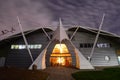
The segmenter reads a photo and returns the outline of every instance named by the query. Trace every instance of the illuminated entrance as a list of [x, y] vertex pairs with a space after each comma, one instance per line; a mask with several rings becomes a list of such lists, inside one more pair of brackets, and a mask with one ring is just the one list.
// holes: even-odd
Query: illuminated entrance
[[53, 50], [51, 55], [50, 56], [50, 60], [51, 66], [71, 66], [72, 60], [71, 55], [68, 50], [65, 44], [56, 44]]

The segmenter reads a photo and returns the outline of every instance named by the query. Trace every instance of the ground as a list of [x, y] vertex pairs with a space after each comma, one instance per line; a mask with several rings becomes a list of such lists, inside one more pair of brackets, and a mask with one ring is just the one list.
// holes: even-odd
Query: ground
[[48, 73], [49, 73], [49, 76], [48, 80], [74, 80], [74, 79], [71, 74], [75, 72], [80, 71], [78, 69], [65, 67], [49, 67], [44, 70], [44, 71]]
[[48, 73], [44, 72], [40, 70], [31, 70], [18, 68], [8, 67], [3, 67], [1, 68], [0, 69], [0, 80], [46, 80], [48, 77]]
[[31, 70], [18, 68], [8, 67], [4, 67], [0, 68], [0, 80], [74, 80], [74, 79], [71, 74], [75, 72], [80, 71], [78, 69], [65, 67], [47, 67], [46, 69], [42, 70]]

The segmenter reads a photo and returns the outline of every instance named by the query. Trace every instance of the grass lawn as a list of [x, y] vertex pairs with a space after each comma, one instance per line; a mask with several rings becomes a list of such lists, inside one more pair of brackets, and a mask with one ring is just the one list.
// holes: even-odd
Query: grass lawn
[[48, 76], [48, 74], [39, 70], [31, 70], [25, 69], [11, 68], [0, 68], [0, 80], [46, 80]]
[[116, 68], [106, 68], [100, 71], [80, 71], [72, 74], [72, 75], [75, 79], [76, 80], [120, 80], [120, 68], [118, 67]]

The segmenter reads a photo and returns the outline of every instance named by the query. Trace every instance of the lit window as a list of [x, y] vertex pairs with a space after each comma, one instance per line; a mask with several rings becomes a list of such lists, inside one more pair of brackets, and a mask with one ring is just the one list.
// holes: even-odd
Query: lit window
[[65, 44], [56, 44], [54, 48], [52, 53], [69, 53], [69, 52]]
[[[25, 45], [11, 45], [11, 49], [27, 49], [27, 46]], [[36, 44], [34, 45], [28, 45], [28, 48], [31, 49], [41, 49], [42, 45], [40, 44]]]
[[34, 49], [37, 49], [37, 45], [34, 45]]
[[[108, 43], [97, 43], [96, 46], [98, 48], [110, 48], [112, 46]], [[80, 43], [80, 48], [92, 48], [93, 47], [93, 43]]]
[[19, 45], [15, 45], [15, 49], [19, 49]]
[[108, 43], [97, 43], [96, 47], [97, 46], [99, 48], [109, 48], [110, 46], [110, 44]]
[[15, 47], [15, 45], [11, 45], [11, 49], [14, 49]]
[[31, 44], [30, 49], [34, 49], [34, 45], [32, 45]]
[[19, 45], [19, 49], [25, 49], [26, 48], [25, 45]]
[[40, 45], [38, 45], [39, 50], [42, 46]]

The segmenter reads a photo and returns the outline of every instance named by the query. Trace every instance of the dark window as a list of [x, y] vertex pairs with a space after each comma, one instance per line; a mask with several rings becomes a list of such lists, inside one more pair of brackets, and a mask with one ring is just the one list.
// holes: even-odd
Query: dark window
[[80, 48], [83, 48], [83, 44], [80, 44]]
[[91, 48], [92, 46], [89, 42], [88, 44], [88, 48]]
[[84, 48], [87, 48], [87, 43], [85, 43], [84, 46]]

